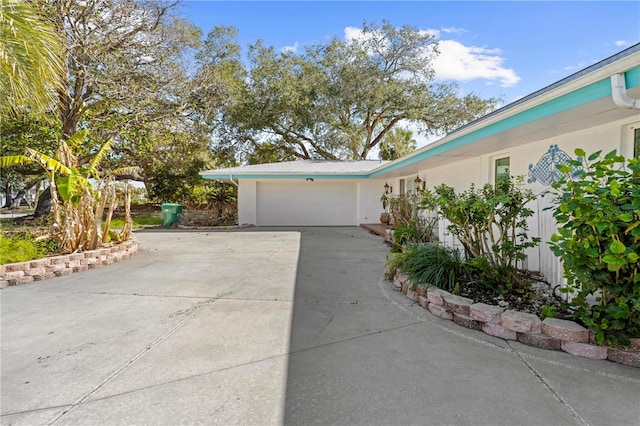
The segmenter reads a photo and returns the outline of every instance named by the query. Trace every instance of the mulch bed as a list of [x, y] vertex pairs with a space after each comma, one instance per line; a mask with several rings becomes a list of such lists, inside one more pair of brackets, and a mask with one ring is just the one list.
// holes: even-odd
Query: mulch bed
[[459, 295], [473, 300], [477, 303], [483, 303], [532, 314], [541, 317], [544, 306], [554, 307], [554, 317], [562, 319], [573, 320], [573, 314], [565, 305], [559, 297], [555, 295], [551, 285], [538, 275], [528, 275], [527, 278], [531, 285], [525, 290], [525, 294], [514, 292], [502, 295], [492, 289], [482, 286], [475, 282], [461, 283]]

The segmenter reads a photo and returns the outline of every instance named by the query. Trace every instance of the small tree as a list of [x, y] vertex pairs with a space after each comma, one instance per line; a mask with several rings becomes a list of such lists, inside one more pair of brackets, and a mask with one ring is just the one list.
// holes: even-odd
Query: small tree
[[[595, 152], [585, 160], [577, 160], [559, 169], [565, 175], [554, 184], [556, 208], [552, 214], [560, 227], [550, 242], [551, 250], [562, 260], [567, 287], [560, 291], [577, 293], [571, 302], [577, 307], [576, 318], [595, 330], [597, 343], [629, 344], [628, 335], [640, 337], [640, 161], [637, 157], [626, 160], [613, 150], [601, 158], [601, 151]], [[574, 153], [583, 159], [586, 155], [585, 150], [577, 149]], [[589, 298], [595, 298], [595, 304], [590, 303]]]
[[523, 189], [523, 176], [509, 179], [499, 179], [495, 186], [487, 184], [478, 190], [473, 184], [468, 190], [458, 193], [451, 187], [443, 184], [435, 187], [434, 191], [427, 190], [420, 205], [422, 209], [431, 210], [449, 222], [448, 230], [456, 236], [464, 247], [466, 256], [474, 264], [503, 290], [508, 291], [520, 282], [517, 273], [518, 262], [525, 260], [524, 250], [538, 244], [540, 238], [530, 238], [527, 233], [528, 229], [527, 220], [534, 212], [526, 205], [536, 197], [531, 190]]
[[509, 179], [500, 179], [495, 186], [488, 184], [477, 190], [474, 185], [464, 192], [456, 193], [454, 189], [444, 184], [435, 187], [434, 192], [426, 191], [421, 207], [436, 212], [451, 223], [448, 228], [460, 241], [468, 258], [486, 257], [492, 266], [505, 266], [516, 267], [518, 261], [525, 260], [524, 249], [536, 246], [539, 238], [529, 238], [527, 233], [528, 229], [526, 219], [534, 214], [526, 205], [536, 197], [532, 191], [523, 189], [523, 176]]
[[[105, 142], [85, 167], [79, 167], [77, 158], [73, 155], [72, 147], [81, 145], [89, 135], [87, 129], [78, 132], [66, 141], [61, 141], [55, 159], [32, 149], [27, 148], [25, 155], [20, 155], [0, 157], [0, 167], [8, 167], [31, 163], [40, 164], [46, 171], [49, 179], [54, 219], [54, 235], [58, 238], [61, 251], [68, 253], [96, 248], [105, 241], [109, 231], [109, 221], [102, 227], [102, 219], [106, 207], [112, 213], [116, 202], [115, 192], [111, 184], [118, 174], [132, 174], [137, 172], [137, 167], [126, 167], [106, 173], [101, 172], [98, 166], [112, 148], [112, 140]], [[124, 228], [129, 230], [132, 224], [126, 223]], [[95, 187], [90, 180], [96, 181]], [[127, 195], [126, 202], [131, 199]], [[131, 216], [127, 216], [129, 223]]]

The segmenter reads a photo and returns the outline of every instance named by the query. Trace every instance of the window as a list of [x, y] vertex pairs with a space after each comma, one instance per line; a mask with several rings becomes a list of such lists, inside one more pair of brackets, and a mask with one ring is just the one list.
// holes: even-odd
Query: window
[[406, 181], [406, 190], [407, 194], [411, 194], [414, 193], [415, 189], [415, 184], [413, 180], [409, 179], [407, 180]]
[[404, 195], [405, 193], [405, 179], [400, 179], [399, 183], [400, 187], [399, 191], [399, 195]]
[[640, 157], [640, 129], [636, 128], [635, 130], [634, 128], [634, 157]]
[[509, 179], [510, 175], [509, 171], [510, 161], [510, 157], [503, 157], [505, 158], [495, 159], [495, 170], [494, 174], [495, 178], [496, 185], [500, 179]]

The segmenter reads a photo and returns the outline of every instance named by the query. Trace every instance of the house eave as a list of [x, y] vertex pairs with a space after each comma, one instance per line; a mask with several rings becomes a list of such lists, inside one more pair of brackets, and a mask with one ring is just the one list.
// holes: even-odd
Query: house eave
[[[630, 117], [638, 113], [631, 110], [624, 110], [616, 107], [611, 99], [611, 90], [610, 75], [622, 72], [626, 73], [627, 87], [637, 95], [640, 90], [640, 66], [637, 56], [631, 55], [573, 80], [559, 87], [511, 107], [506, 107], [467, 125], [435, 142], [417, 150], [406, 156], [370, 171], [370, 177], [386, 177], [408, 175], [417, 172], [418, 163], [437, 156], [439, 164], [460, 159], [460, 155], [450, 155], [454, 149], [486, 143], [492, 139], [499, 139], [501, 134], [512, 131], [511, 138], [515, 140], [518, 136], [513, 129], [525, 129], [526, 125], [537, 123], [540, 129], [544, 129], [546, 122], [556, 122], [566, 118], [567, 123], [574, 119], [570, 112], [584, 106], [585, 111], [592, 104], [604, 109], [608, 114], [607, 119], [612, 120]], [[596, 124], [591, 116], [586, 113], [583, 124], [574, 120], [573, 125], [576, 129], [582, 126], [590, 127]], [[495, 150], [495, 146], [487, 146], [487, 151]], [[480, 148], [475, 155], [483, 152]], [[510, 147], [505, 145], [505, 150]]]
[[259, 174], [243, 173], [222, 174], [202, 172], [199, 174], [206, 179], [226, 181], [230, 181], [230, 178], [237, 179], [254, 179], [258, 180], [273, 179], [304, 179], [308, 178], [319, 179], [369, 179], [369, 174], [338, 174], [316, 173], [263, 173]]

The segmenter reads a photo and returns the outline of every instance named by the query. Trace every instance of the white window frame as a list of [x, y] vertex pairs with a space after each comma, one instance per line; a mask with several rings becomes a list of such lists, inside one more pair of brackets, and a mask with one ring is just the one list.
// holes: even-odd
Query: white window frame
[[493, 182], [494, 186], [498, 181], [498, 177], [501, 175], [504, 175], [504, 171], [499, 173], [498, 171], [498, 167], [504, 167], [503, 165], [501, 166], [498, 165], [498, 161], [504, 160], [508, 160], [508, 164], [505, 170], [508, 170], [507, 177], [511, 174], [511, 169], [510, 154], [502, 154], [504, 155], [494, 156], [492, 164], [493, 164], [493, 168], [492, 172], [493, 176]]

